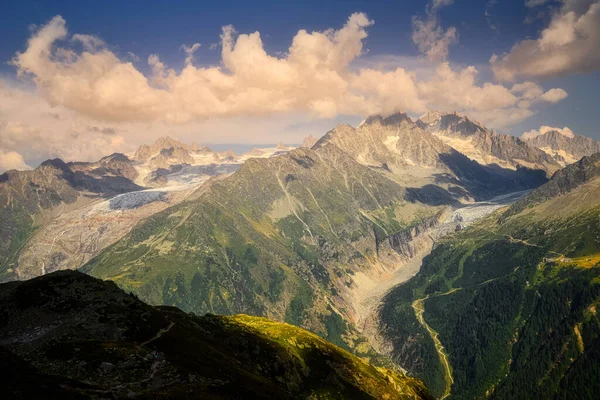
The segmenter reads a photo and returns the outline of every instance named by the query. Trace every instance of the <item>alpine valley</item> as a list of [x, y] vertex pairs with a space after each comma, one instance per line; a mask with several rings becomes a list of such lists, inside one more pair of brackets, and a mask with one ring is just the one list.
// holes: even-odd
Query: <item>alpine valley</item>
[[415, 120], [403, 113], [369, 117], [357, 126], [339, 125], [317, 138], [308, 136], [300, 146], [279, 144], [236, 155], [164, 137], [132, 154], [111, 154], [94, 163], [48, 160], [29, 172], [12, 170], [0, 175], [0, 347], [3, 376], [13, 376], [11, 392], [25, 396], [34, 389], [21, 380], [23, 375], [36, 376], [50, 398], [101, 398], [135, 396], [142, 398], [186, 398], [187, 393], [202, 393], [209, 398], [485, 398], [593, 398], [600, 390], [600, 321], [597, 312], [600, 296], [600, 142], [552, 130], [528, 139], [497, 133], [463, 115], [432, 111]]

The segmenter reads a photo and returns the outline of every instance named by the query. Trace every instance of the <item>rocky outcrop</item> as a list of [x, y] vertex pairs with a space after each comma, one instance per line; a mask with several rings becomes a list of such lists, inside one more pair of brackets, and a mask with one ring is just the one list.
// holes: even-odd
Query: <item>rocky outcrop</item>
[[409, 259], [413, 259], [419, 251], [415, 243], [415, 239], [424, 235], [427, 235], [429, 231], [440, 224], [442, 214], [439, 214], [432, 217], [425, 219], [421, 222], [398, 232], [388, 237], [389, 244], [396, 252]]

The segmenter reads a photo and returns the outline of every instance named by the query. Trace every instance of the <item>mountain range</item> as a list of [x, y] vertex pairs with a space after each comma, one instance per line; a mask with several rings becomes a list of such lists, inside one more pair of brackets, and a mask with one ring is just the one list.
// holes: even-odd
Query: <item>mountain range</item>
[[527, 143], [542, 150], [553, 157], [560, 165], [565, 166], [574, 163], [583, 157], [591, 155], [600, 151], [600, 142], [584, 136], [578, 135], [567, 135], [556, 130], [549, 130], [549, 131], [531, 138], [526, 139]]
[[[178, 307], [180, 313], [246, 314], [300, 326], [375, 365], [403, 367], [407, 374], [423, 380], [432, 394], [439, 397], [558, 398], [570, 390], [584, 398], [579, 376], [593, 373], [584, 369], [597, 355], [596, 283], [598, 202], [597, 197], [599, 160], [592, 139], [552, 138], [552, 131], [528, 140], [499, 134], [466, 117], [451, 113], [429, 112], [414, 122], [406, 113], [370, 117], [357, 126], [339, 125], [318, 139], [309, 136], [298, 149], [283, 144], [242, 154], [218, 153], [194, 143], [190, 146], [167, 137], [139, 148], [132, 156], [113, 154], [94, 163], [69, 163], [51, 159], [32, 171], [10, 171], [0, 176], [0, 280], [23, 280], [63, 269], [76, 269], [97, 278], [109, 280], [151, 306]], [[202, 317], [203, 321], [177, 322], [211, 329], [202, 324], [222, 323], [260, 325], [259, 331], [270, 329], [267, 322], [249, 317]], [[49, 275], [77, 283], [84, 277], [66, 273]], [[533, 331], [548, 328], [559, 334], [538, 338]], [[538, 301], [535, 293], [546, 293], [557, 300]], [[24, 369], [32, 358], [16, 352]], [[533, 359], [538, 367], [527, 370], [523, 363]], [[571, 162], [575, 154], [583, 154], [581, 161]], [[537, 386], [523, 383], [525, 378], [537, 382]], [[544, 376], [552, 376], [552, 385], [546, 384]], [[561, 302], [571, 304], [569, 313]], [[274, 390], [290, 390], [274, 385]]]
[[549, 178], [562, 165], [536, 146], [526, 142], [514, 136], [496, 133], [488, 129], [479, 123], [471, 120], [467, 117], [452, 113], [428, 112], [416, 121], [422, 129], [440, 138], [443, 142], [483, 165], [487, 165], [512, 170], [521, 167], [545, 171]]

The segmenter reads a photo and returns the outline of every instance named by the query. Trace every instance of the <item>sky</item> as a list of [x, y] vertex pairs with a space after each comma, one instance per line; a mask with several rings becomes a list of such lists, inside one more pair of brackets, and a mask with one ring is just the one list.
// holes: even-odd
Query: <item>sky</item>
[[600, 0], [548, 0], [312, 1], [244, 1], [224, 0], [217, 2], [179, 1], [52, 1], [8, 0], [0, 3], [0, 170], [33, 168], [46, 158], [91, 161], [113, 152], [130, 152], [165, 135], [219, 147], [301, 142], [306, 135], [321, 136], [340, 122], [355, 125], [369, 115], [405, 112], [416, 118], [428, 110], [456, 111], [502, 133], [532, 135], [550, 128], [600, 139], [598, 110], [600, 82]]

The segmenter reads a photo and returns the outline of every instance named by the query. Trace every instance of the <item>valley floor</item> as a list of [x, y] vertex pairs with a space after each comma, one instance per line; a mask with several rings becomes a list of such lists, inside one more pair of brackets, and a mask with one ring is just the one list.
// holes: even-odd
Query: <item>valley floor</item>
[[[367, 326], [372, 320], [386, 294], [395, 287], [407, 281], [418, 273], [422, 265], [423, 259], [430, 254], [435, 245], [437, 240], [455, 231], [458, 225], [463, 228], [489, 215], [493, 212], [512, 203], [530, 192], [528, 191], [520, 191], [499, 196], [486, 201], [476, 202], [454, 210], [442, 223], [431, 229], [420, 237], [414, 239], [419, 241], [417, 253], [403, 265], [391, 273], [382, 275], [376, 281], [365, 275], [354, 276], [358, 287], [353, 291], [354, 307], [358, 314], [358, 325], [369, 331]], [[424, 325], [422, 310], [420, 317], [416, 307], [415, 312]], [[439, 357], [445, 357], [442, 343]], [[373, 332], [365, 332], [374, 342]], [[452, 379], [450, 374], [448, 379]]]

